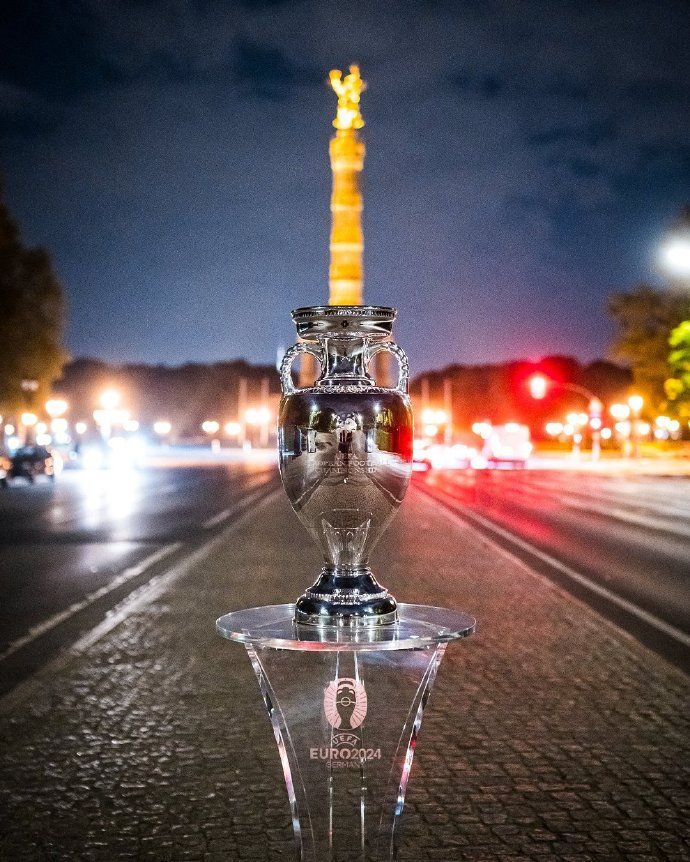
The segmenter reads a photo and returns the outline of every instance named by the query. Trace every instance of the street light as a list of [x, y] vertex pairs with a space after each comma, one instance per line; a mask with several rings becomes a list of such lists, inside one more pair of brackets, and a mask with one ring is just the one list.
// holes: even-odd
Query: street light
[[270, 408], [266, 406], [259, 406], [261, 407], [247, 409], [245, 413], [245, 420], [247, 424], [259, 426], [260, 430], [260, 437], [259, 444], [264, 447], [268, 445], [268, 438], [269, 426], [272, 416]]
[[632, 448], [632, 457], [636, 459], [639, 455], [639, 421], [640, 413], [644, 404], [644, 400], [642, 396], [637, 394], [633, 394], [628, 399], [628, 405], [632, 414], [631, 428]]
[[620, 422], [628, 419], [630, 415], [630, 408], [627, 404], [615, 403], [610, 406], [609, 411], [611, 415], [616, 421]]
[[109, 411], [116, 409], [119, 405], [121, 400], [121, 396], [120, 392], [114, 389], [107, 389], [101, 395], [99, 401], [102, 408]]
[[644, 398], [640, 395], [631, 395], [628, 399], [628, 405], [633, 413], [634, 414], [639, 414], [644, 404]]
[[[585, 425], [589, 419], [591, 431], [592, 445], [592, 460], [598, 460], [600, 456], [600, 441], [601, 415], [603, 408], [601, 400], [588, 389], [578, 384], [561, 382], [548, 378], [542, 374], [533, 374], [528, 381], [528, 387], [533, 398], [540, 400], [545, 397], [550, 386], [556, 387], [580, 395], [588, 400], [588, 414], [579, 414], [578, 418], [584, 416], [584, 420], [572, 423], [568, 420], [568, 424], [577, 425]], [[577, 432], [573, 434], [573, 454], [579, 454], [579, 447], [582, 437], [581, 433]]]
[[57, 418], [52, 419], [50, 424], [50, 428], [53, 433], [59, 434], [63, 434], [67, 431], [68, 425], [67, 419], [59, 417], [55, 417]]
[[168, 435], [172, 431], [172, 427], [171, 423], [167, 420], [158, 420], [153, 423], [153, 427], [154, 433], [160, 436], [164, 436]]
[[64, 415], [68, 409], [68, 404], [66, 400], [57, 398], [59, 399], [49, 399], [45, 404], [46, 411], [51, 418], [51, 419], [55, 419]]
[[220, 441], [215, 436], [218, 432], [220, 428], [220, 423], [215, 420], [206, 420], [202, 423], [201, 427], [204, 432], [211, 437], [211, 450], [215, 453], [220, 450]]
[[690, 277], [690, 237], [673, 237], [663, 244], [661, 248], [661, 261], [663, 268], [673, 275], [685, 278]]

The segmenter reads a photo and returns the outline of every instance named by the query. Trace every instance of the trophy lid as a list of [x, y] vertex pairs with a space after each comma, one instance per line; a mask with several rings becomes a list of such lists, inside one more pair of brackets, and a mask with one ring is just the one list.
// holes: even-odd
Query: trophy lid
[[395, 308], [375, 306], [333, 306], [302, 307], [292, 311], [292, 317], [296, 325], [298, 335], [305, 340], [314, 340], [320, 335], [327, 335], [345, 337], [354, 337], [366, 335], [383, 339], [390, 336], [397, 312]]

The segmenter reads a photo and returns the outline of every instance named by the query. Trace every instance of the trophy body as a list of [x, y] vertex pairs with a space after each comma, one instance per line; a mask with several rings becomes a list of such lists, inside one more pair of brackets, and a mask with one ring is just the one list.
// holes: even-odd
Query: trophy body
[[[408, 394], [408, 361], [401, 348], [389, 341], [395, 309], [366, 306], [330, 306], [299, 309], [292, 313], [302, 341], [287, 351], [281, 367], [282, 397], [279, 422], [280, 469], [284, 488], [295, 512], [321, 549], [325, 564], [315, 583], [296, 603], [295, 621], [306, 624], [336, 626], [388, 624], [396, 621], [396, 600], [375, 580], [368, 563], [368, 556], [402, 502], [412, 470], [413, 420]], [[378, 386], [367, 370], [372, 357], [383, 350], [394, 355], [401, 366], [397, 387], [389, 389]], [[301, 353], [310, 353], [320, 361], [321, 373], [313, 386], [296, 390], [291, 377], [291, 364]]]

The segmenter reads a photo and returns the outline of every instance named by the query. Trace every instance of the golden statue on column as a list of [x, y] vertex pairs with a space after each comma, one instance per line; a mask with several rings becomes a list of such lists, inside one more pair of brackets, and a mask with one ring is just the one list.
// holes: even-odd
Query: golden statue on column
[[[329, 74], [330, 85], [338, 97], [337, 112], [333, 124], [337, 132], [330, 142], [329, 149], [333, 180], [330, 208], [331, 214], [329, 282], [329, 305], [364, 305], [363, 274], [363, 242], [362, 217], [363, 201], [359, 185], [359, 176], [363, 170], [365, 147], [357, 132], [365, 125], [360, 108], [361, 93], [367, 88], [357, 65], [350, 65], [348, 74], [344, 75], [341, 70], [332, 70]], [[392, 386], [394, 377], [389, 355], [379, 352], [372, 362], [372, 370], [380, 385]], [[301, 361], [300, 383], [304, 386], [312, 385], [316, 372], [314, 358], [306, 354]]]
[[358, 65], [352, 65], [345, 77], [340, 70], [332, 70], [329, 75], [330, 84], [338, 97], [337, 115], [332, 125], [338, 130], [330, 142], [329, 152], [333, 178], [333, 183], [330, 207], [332, 215], [330, 239], [329, 305], [363, 305], [363, 234], [361, 220], [363, 204], [359, 184], [359, 175], [364, 167], [365, 147], [356, 131], [365, 125], [360, 110], [360, 97], [367, 84], [361, 79]]

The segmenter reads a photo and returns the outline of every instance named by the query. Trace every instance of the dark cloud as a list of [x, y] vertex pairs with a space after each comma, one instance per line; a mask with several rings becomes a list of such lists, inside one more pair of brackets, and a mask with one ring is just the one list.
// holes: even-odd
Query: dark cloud
[[490, 99], [505, 93], [508, 88], [508, 80], [504, 77], [494, 74], [477, 74], [470, 71], [462, 71], [448, 76], [448, 83], [451, 89], [462, 95], [473, 94], [485, 99]]
[[312, 84], [323, 84], [325, 80], [322, 70], [305, 63], [299, 63], [289, 58], [286, 53], [277, 48], [265, 46], [245, 39], [238, 39], [233, 48], [232, 72], [236, 81], [246, 87], [248, 91], [260, 98], [284, 98], [294, 91], [296, 86], [306, 86]]
[[546, 131], [532, 135], [529, 139], [529, 143], [538, 146], [546, 146], [563, 142], [575, 142], [595, 146], [614, 139], [619, 131], [617, 123], [612, 119], [597, 120], [578, 126], [557, 126]]

